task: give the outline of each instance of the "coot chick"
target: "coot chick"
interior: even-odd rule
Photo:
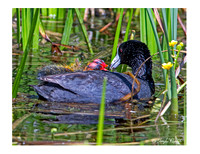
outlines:
[[[44,76],[51,75],[62,74],[76,72],[81,70],[78,69],[84,69],[79,65],[81,65],[80,62],[79,62],[76,60],[75,64],[71,65],[73,66],[63,65],[48,65],[39,70],[38,75],[38,79],[39,79]],[[100,59],[96,59],[92,61],[93,62],[88,63],[86,67],[85,66],[84,71],[91,70],[103,70],[107,71],[106,67],[108,67],[108,65],[102,60]]]
[[[44,81],[38,85],[33,86],[36,91],[41,98],[49,101],[60,102],[65,102],[88,103],[95,103],[99,104],[101,102],[102,86],[104,77],[108,78],[107,79],[106,94],[106,103],[113,103],[119,100],[126,95],[131,92],[132,86],[133,78],[128,75],[122,73],[105,71],[101,70],[95,70],[91,71],[85,71],[53,75],[46,76],[40,77],[40,81]],[[111,64],[111,68],[116,68],[120,64],[126,64],[130,66],[135,74],[140,65],[150,56],[149,50],[145,44],[139,41],[134,40],[130,40],[121,44],[118,49],[117,54]],[[137,94],[132,97],[135,99],[141,99],[150,98],[154,92],[154,82],[152,78],[152,61],[148,60],[141,68],[138,74],[137,79],[140,83],[141,90]],[[135,84],[133,89],[137,89],[137,84]]]
[[[94,62],[88,63],[89,64],[85,67],[84,71],[93,70],[102,70],[107,71],[106,67],[108,67],[108,66],[103,60],[99,59],[95,59],[95,60],[92,61]]]

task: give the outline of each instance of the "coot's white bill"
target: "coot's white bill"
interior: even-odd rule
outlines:
[[[110,69],[114,69],[120,65],[121,61],[120,60],[120,56],[119,58],[118,51],[115,57],[111,63],[110,68]]]

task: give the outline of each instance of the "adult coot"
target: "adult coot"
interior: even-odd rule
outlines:
[[[122,73],[105,71],[101,70],[95,70],[91,71],[84,71],[53,75],[43,76],[39,78],[42,82],[38,85],[33,86],[36,91],[40,97],[44,99],[49,101],[60,102],[65,102],[88,103],[100,103],[101,99],[103,80],[105,76],[107,78],[106,95],[106,103],[112,103],[119,100],[126,95],[131,92],[132,88],[133,78],[128,75]],[[111,64],[111,69],[116,68],[120,64],[126,64],[132,68],[134,76],[140,66],[150,55],[149,51],[146,45],[139,41],[134,40],[130,40],[123,43],[118,48],[116,57],[113,60]],[[135,99],[141,99],[150,98],[154,92],[154,82],[152,78],[152,62],[150,58],[142,67],[137,75],[137,79],[140,83],[140,90],[137,94],[132,97]],[[137,87],[137,83],[134,86],[135,90]]]

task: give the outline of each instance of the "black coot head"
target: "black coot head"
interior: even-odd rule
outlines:
[[[126,64],[132,68],[132,73],[135,75],[141,65],[146,59],[150,57],[150,53],[148,48],[146,44],[136,40],[130,40],[128,41],[123,43],[118,47],[116,56],[111,63],[110,68],[113,69],[115,68],[121,64]],[[151,88],[153,93],[154,93],[154,82],[152,76],[152,62],[151,57],[150,59],[146,61],[144,65],[142,65],[142,66],[138,73],[137,77],[146,81],[150,83],[149,84]]]
[[[136,40],[130,40],[128,41],[123,43],[118,47],[116,56],[111,63],[111,64],[110,68],[113,69],[120,65],[121,64],[126,64],[130,66],[132,68],[133,74],[135,74],[142,63],[149,57],[150,57],[150,53],[148,48],[146,44]],[[152,70],[152,62],[150,58],[142,67],[139,72],[138,75],[139,78],[146,80],[149,78],[151,78],[152,73],[151,68]]]
[[[149,57],[150,57],[150,54],[148,48],[146,44],[136,40],[130,40],[128,41],[123,43],[118,47],[116,56],[113,60],[110,67],[111,69],[115,68],[119,65],[122,64],[126,64],[130,66],[131,67],[137,63],[137,62],[144,61]],[[135,63],[135,64],[133,63],[134,61]],[[151,64],[151,59],[150,62]]]

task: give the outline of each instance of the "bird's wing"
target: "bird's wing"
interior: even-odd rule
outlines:
[[[44,81],[57,84],[65,89],[69,91],[69,90],[80,95],[90,97],[101,97],[102,93],[102,90],[103,80],[105,76],[107,78],[106,95],[113,97],[120,98],[130,92],[131,84],[131,80],[129,76],[124,74],[122,76],[121,73],[115,73],[104,71],[86,71],[84,72],[79,72],[63,74],[46,76],[41,78],[39,78],[43,81]]]

